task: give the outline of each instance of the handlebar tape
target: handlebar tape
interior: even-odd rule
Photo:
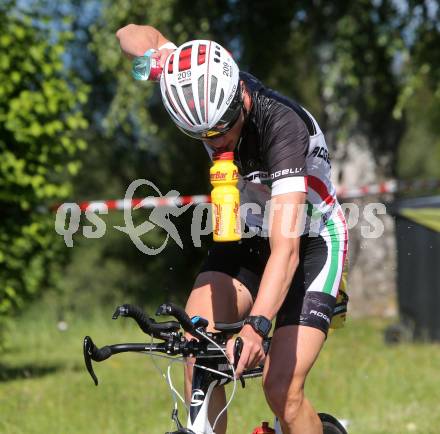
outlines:
[[[111,348],[109,346],[105,346],[101,348],[100,349],[95,346],[92,350],[92,354],[91,356],[92,360],[99,362],[105,360],[111,356],[112,354]]]
[[[185,311],[184,309],[170,302],[171,303],[165,303],[159,306],[158,311],[157,309],[156,315],[171,315],[175,317],[179,322],[184,330],[191,333],[195,331],[194,325],[191,320],[191,319]]]
[[[143,332],[149,335],[152,331],[153,322],[151,320],[145,313],[143,310],[136,306],[128,304],[124,304],[122,307],[126,309],[125,316],[133,318],[137,323]]]

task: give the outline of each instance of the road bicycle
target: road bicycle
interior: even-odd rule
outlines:
[[[240,331],[243,326],[243,321],[231,324],[215,322],[216,333],[207,332],[208,321],[200,316],[190,318],[182,308],[172,303],[166,303],[159,306],[156,315],[173,316],[176,320],[157,322],[137,306],[126,304],[118,307],[113,315],[114,320],[120,316],[133,318],[142,330],[152,338],[151,343],[124,343],[107,345],[99,349],[88,335],[84,339],[83,351],[86,368],[97,386],[98,380],[93,368],[92,361],[101,362],[116,354],[126,352],[138,352],[172,359],[172,361],[180,360],[184,362],[187,357],[195,358],[192,385],[191,401],[188,408],[187,426],[183,426],[178,415],[178,397],[186,405],[183,399],[172,383],[169,364],[166,377],[168,385],[172,393],[174,404],[171,415],[177,429],[170,434],[215,434],[215,427],[221,416],[226,411],[233,399],[237,385],[235,366],[230,363],[225,352],[227,340]],[[233,383],[233,390],[227,403],[211,425],[208,416],[209,402],[214,388],[228,383]],[[337,419],[327,414],[319,413],[324,429],[324,434],[348,434]],[[252,369],[245,370],[239,380],[244,388],[246,379],[261,377],[263,370],[263,365]],[[243,343],[241,339],[237,337],[234,348],[234,361],[239,360]],[[281,428],[275,418],[275,430],[264,427],[259,432],[275,433],[281,434]],[[263,345],[266,354],[270,345],[270,338],[264,340]],[[185,337],[184,332],[188,332],[193,338],[189,339]]]

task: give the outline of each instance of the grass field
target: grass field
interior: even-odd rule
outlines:
[[[104,314],[97,314],[92,318],[78,318],[70,321],[68,330],[63,332],[57,329],[54,315],[49,312],[40,315],[35,308],[17,321],[9,336],[8,350],[0,356],[0,433],[5,434],[161,434],[174,428],[169,419],[171,408],[170,394],[150,359],[141,355],[123,354],[95,367],[101,386],[95,387],[83,366],[82,351],[82,338],[89,333],[99,346],[110,343],[143,341],[144,336],[129,319],[111,320],[112,308]],[[307,393],[318,410],[328,412],[349,421],[349,434],[400,434],[405,433],[438,434],[440,430],[440,345],[407,344],[391,347],[383,343],[384,320],[350,321],[348,327],[331,335],[307,385]],[[263,419],[272,419],[262,394],[260,380],[256,379],[248,382],[245,390],[239,389],[229,414],[230,434],[249,433]],[[176,384],[181,385],[181,366],[175,365],[173,369]],[[163,360],[159,366],[167,367]]]

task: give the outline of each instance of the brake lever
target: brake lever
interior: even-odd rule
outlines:
[[[96,386],[98,386],[98,380],[96,375],[94,372],[92,362],[92,355],[96,347],[92,340],[89,336],[84,337],[83,348],[84,359],[87,370],[92,378]]]
[[[243,347],[243,341],[241,337],[237,337],[235,340],[234,345],[234,370],[236,370],[238,365],[239,359],[240,359]],[[245,388],[245,381],[242,375],[239,377],[240,383],[241,381],[242,388]]]

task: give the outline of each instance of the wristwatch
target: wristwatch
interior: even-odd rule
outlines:
[[[248,316],[244,321],[244,325],[248,324],[252,326],[252,327],[258,334],[264,338],[266,338],[268,335],[271,329],[272,325],[271,321],[265,317],[261,315],[257,316]]]

